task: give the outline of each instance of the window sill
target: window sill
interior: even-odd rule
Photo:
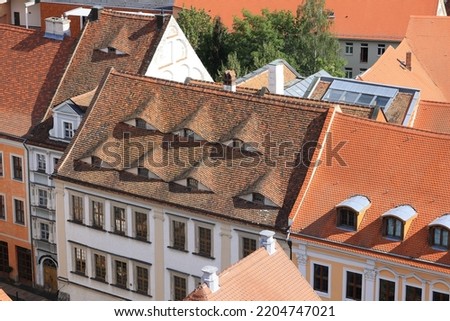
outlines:
[[[153,244],[151,242],[147,240],[148,239],[134,237],[133,239],[137,241],[149,244]]]
[[[215,257],[212,257],[212,256],[199,253],[193,252],[192,254],[196,255],[197,256],[203,257],[208,259],[215,260]]]
[[[68,221],[67,219],[68,222],[83,226],[87,226],[86,227],[88,226],[86,225],[81,221],[69,219]]]
[[[112,286],[123,290],[130,291],[132,290],[130,289],[125,286],[114,284],[109,284]]]
[[[172,246],[167,246],[167,248],[178,251],[186,253],[188,253],[190,252],[184,249],[177,248]]]
[[[87,278],[89,277],[85,274],[81,272],[74,271],[70,271],[70,273],[83,277]]]
[[[356,229],[353,227],[341,225],[342,226],[337,226],[337,228],[346,232],[356,232]]]
[[[147,293],[142,291],[132,290],[131,291],[131,292],[141,295],[151,298],[153,298],[153,296]]]
[[[86,227],[88,227],[95,230],[103,232],[107,232],[103,227],[97,226],[89,225]]]
[[[107,283],[106,280],[103,280],[99,278],[94,277],[90,277],[90,279],[106,285],[109,285],[108,281]]]

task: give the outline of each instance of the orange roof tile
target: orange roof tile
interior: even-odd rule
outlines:
[[[421,90],[421,99],[448,102],[450,101],[450,80],[448,76],[448,70],[450,70],[450,55],[448,55],[450,48],[450,17],[411,17],[406,37],[396,49],[389,47],[387,50],[372,67],[359,77],[365,81],[385,83],[419,89]],[[409,70],[405,67],[406,55],[407,51],[412,53],[411,70]]]
[[[10,297],[5,293],[3,289],[0,288],[0,301],[12,301]]]
[[[44,32],[7,25],[0,25],[0,74],[2,81],[0,92],[0,132],[13,136],[20,137],[27,133],[30,127],[41,120],[61,78],[70,54],[73,49],[74,39],[70,37],[60,41],[44,38]]]
[[[426,101],[422,100],[419,104],[416,117],[413,126],[415,128],[437,132],[450,134],[450,103],[445,103]]]
[[[439,251],[428,245],[428,225],[435,219],[450,211],[450,200],[448,196],[448,183],[450,176],[447,165],[450,161],[450,136],[366,120],[336,112],[325,124],[319,142],[326,147],[316,151],[311,164],[315,164],[319,156],[321,164],[310,168],[291,214],[294,221],[293,232],[339,243],[348,244],[367,249],[450,266],[450,257],[447,251]],[[411,205],[418,213],[414,219],[403,241],[393,241],[382,236],[382,214],[395,207],[404,204]],[[349,197],[357,194],[366,196],[371,202],[357,231],[346,231],[337,227],[337,215],[335,206]]]
[[[421,0],[326,0],[326,7],[334,11],[335,17],[332,30],[339,38],[353,39],[400,40],[404,37],[408,23],[408,20],[411,15],[436,15],[438,8],[438,0],[425,1]],[[268,8],[270,11],[279,10],[289,10],[295,14],[296,10],[301,1],[283,0],[272,1],[266,0],[247,0],[244,2],[235,0],[223,1],[188,0],[175,0],[174,7],[182,8],[190,8],[191,6],[197,8],[202,8],[213,17],[220,16],[223,22],[228,28],[232,28],[233,17],[237,17],[242,18],[242,9],[246,9],[255,14],[260,14],[262,9]]]
[[[203,301],[320,301],[320,298],[301,274],[294,264],[290,260],[279,244],[276,242],[276,252],[270,255],[264,247],[260,248],[219,274],[219,282],[220,288],[213,294],[206,284],[202,284],[198,288],[188,295],[187,300]]]

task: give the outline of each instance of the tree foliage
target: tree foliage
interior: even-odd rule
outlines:
[[[219,18],[211,19],[204,10],[189,9],[180,11],[178,22],[207,69],[216,80],[220,79],[220,73],[226,69],[234,69],[238,77],[243,75],[249,71],[255,70],[272,61],[280,58],[284,59],[302,74],[309,75],[323,69],[336,76],[342,76],[344,63],[339,53],[339,44],[337,40],[329,31],[333,19],[329,19],[329,13],[325,8],[325,0],[303,0],[295,15],[289,11],[273,11],[263,10],[260,15],[253,14],[248,11],[243,10],[243,18],[235,18],[233,25],[233,31],[229,33]]]

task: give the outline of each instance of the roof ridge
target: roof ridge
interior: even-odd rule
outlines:
[[[371,126],[389,127],[393,130],[400,132],[409,133],[413,135],[422,136],[438,139],[449,140],[450,142],[450,134],[440,133],[425,130],[412,127],[408,127],[398,124],[381,122],[369,119],[367,119],[344,113],[336,113],[338,117],[350,118],[357,122],[366,123]]]
[[[36,33],[39,31],[32,29],[27,29],[23,27],[19,26],[4,24],[0,24],[0,29],[9,30],[17,32],[27,33],[30,34]]]

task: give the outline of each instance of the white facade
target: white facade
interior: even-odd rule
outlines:
[[[28,1],[18,0],[11,0],[11,24],[13,24],[27,27],[41,27],[40,14],[40,4],[32,0]]]

